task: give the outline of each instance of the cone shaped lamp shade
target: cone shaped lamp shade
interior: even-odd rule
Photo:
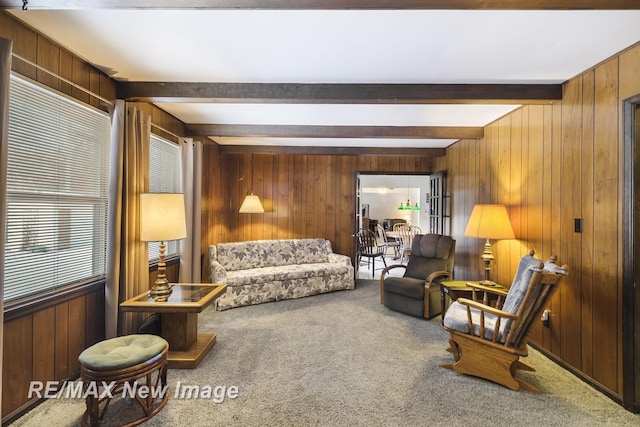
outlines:
[[[505,205],[475,205],[473,209],[464,233],[465,236],[486,239],[483,252],[480,258],[484,262],[485,278],[481,283],[488,285],[493,285],[490,275],[491,273],[491,262],[494,258],[491,248],[490,239],[498,240],[515,238]]]
[[[478,238],[499,240],[506,239],[513,239],[515,238],[505,205],[475,205],[473,209],[468,223],[464,233],[465,236]]]
[[[239,210],[239,213],[264,213],[264,209],[262,205],[258,196],[252,193],[247,195],[244,200]]]

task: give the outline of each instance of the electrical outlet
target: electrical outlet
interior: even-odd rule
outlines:
[[[544,310],[541,316],[541,319],[543,326],[548,327],[549,327],[550,319],[550,315],[549,310]]]
[[[581,218],[575,218],[574,221],[574,232],[578,233],[582,233],[583,229],[583,219]]]

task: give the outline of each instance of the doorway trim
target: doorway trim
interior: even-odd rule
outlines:
[[[622,283],[622,303],[623,405],[626,409],[636,413],[640,412],[640,335],[640,331],[635,325],[640,325],[640,291],[636,291],[636,282],[640,285],[640,263],[634,263],[635,253],[640,254],[640,203],[636,203],[636,197],[640,196],[635,190],[640,187],[640,93],[623,101],[623,114],[622,118],[623,136],[623,200],[622,223],[622,253],[623,260]]]

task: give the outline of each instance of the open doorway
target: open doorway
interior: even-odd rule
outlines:
[[[376,234],[376,226],[380,225],[386,231],[391,231],[394,223],[403,222],[418,226],[425,233],[429,233],[430,216],[431,212],[429,190],[430,192],[430,174],[422,174],[390,173],[385,174],[362,172],[358,172],[356,176],[356,212],[354,236],[360,228],[368,229]],[[381,271],[360,272],[360,267],[356,256],[355,269],[356,278],[360,277],[375,278]],[[355,253],[359,252],[354,238]],[[377,263],[375,267],[380,267],[381,263]]]
[[[429,184],[429,175],[401,175],[397,174],[391,175],[367,174],[361,173],[360,178],[359,198],[360,204],[359,209],[361,213],[360,217],[359,228],[373,228],[377,223],[388,229],[394,222],[403,221],[420,227],[426,231],[429,223],[429,202],[428,198]]]

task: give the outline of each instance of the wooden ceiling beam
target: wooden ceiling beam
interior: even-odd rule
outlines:
[[[484,127],[442,127],[420,126],[336,126],[280,125],[225,124],[186,124],[185,134],[192,136],[230,137],[250,137],[259,138],[263,137],[304,138],[377,138],[406,139],[467,139],[482,138],[484,134]]]
[[[46,9],[50,10],[69,9],[194,9],[202,10],[211,9],[250,9],[279,10],[424,10],[448,9],[453,10],[623,10],[640,9],[640,0],[538,0],[431,0],[218,0],[214,1],[208,0],[80,0],[29,0],[26,5],[27,9]],[[0,0],[0,8],[19,9],[23,7],[23,0]]]
[[[210,103],[266,103],[335,104],[441,104],[454,103],[542,104],[562,99],[562,84],[313,84],[291,83],[225,83],[183,82],[117,82],[117,97],[124,100],[173,103],[177,102]]]
[[[240,154],[244,153],[265,154],[291,154],[314,155],[343,155],[366,156],[404,156],[427,157],[442,157],[446,155],[446,148],[409,148],[387,147],[332,147],[310,146],[266,146],[244,145],[218,145],[218,149],[221,154]]]

